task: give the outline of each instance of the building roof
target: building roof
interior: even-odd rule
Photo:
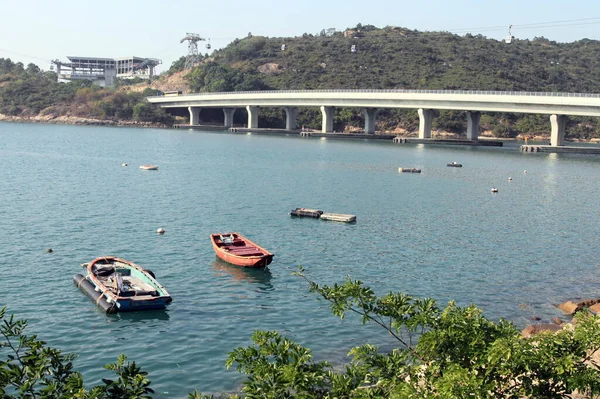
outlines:
[[[111,58],[92,57],[72,56],[67,56],[68,59],[72,61],[75,59],[78,60],[99,61],[115,61],[115,59]]]

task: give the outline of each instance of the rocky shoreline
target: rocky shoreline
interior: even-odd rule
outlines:
[[[0,122],[29,123],[65,124],[70,125],[110,126],[139,127],[162,128],[167,128],[171,126],[159,123],[128,120],[118,120],[87,118],[71,116],[56,116],[52,115],[34,116],[11,116],[3,114],[0,114]]]
[[[527,338],[537,334],[547,332],[554,333],[563,329],[568,329],[572,328],[573,318],[578,311],[588,312],[594,315],[600,315],[600,298],[589,298],[585,299],[580,299],[572,300],[556,305],[555,306],[562,311],[565,316],[571,319],[568,323],[557,317],[552,318],[552,323],[542,322],[538,317],[532,317],[532,319],[535,323],[529,325],[521,331],[521,336]],[[600,358],[600,351],[598,355]]]
[[[154,122],[146,122],[131,120],[121,120],[101,119],[62,115],[56,116],[52,114],[32,116],[13,116],[0,114],[0,122],[61,124],[72,125],[107,126],[136,127],[161,128],[171,128],[172,126]],[[480,135],[481,138],[491,140],[516,140],[524,141],[526,136],[531,141],[537,142],[550,140],[550,134],[540,134],[534,135],[520,134],[515,138],[499,138],[492,136],[490,132],[483,131]],[[461,138],[460,134],[443,131],[432,131],[432,138],[455,139]],[[395,129],[377,133],[393,134],[397,134],[409,137],[417,137],[419,133],[400,129]],[[564,141],[596,144],[600,143],[600,138],[592,138],[588,140],[575,138],[568,138]],[[357,133],[363,130],[350,127],[344,130],[344,133]]]

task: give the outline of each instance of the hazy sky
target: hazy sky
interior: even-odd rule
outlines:
[[[101,57],[121,57],[133,55],[163,59],[161,70],[168,68],[174,60],[187,53],[187,43],[179,43],[188,31],[210,39],[213,49],[225,46],[235,38],[245,37],[248,33],[273,37],[301,35],[305,32],[316,34],[325,28],[345,29],[360,23],[383,27],[387,25],[430,31],[444,30],[462,34],[469,32],[499,39],[506,37],[509,23],[513,25],[512,34],[518,38],[532,38],[539,35],[564,43],[584,38],[600,39],[600,1],[596,0],[450,0],[371,0],[367,1],[349,0],[255,0],[251,1],[231,0],[208,1],[204,0],[58,0],[30,0],[24,1],[0,0],[0,58],[8,58],[25,63],[34,62],[44,69],[49,69],[49,60],[58,58],[66,62],[66,55]],[[207,51],[202,45],[202,53]]]

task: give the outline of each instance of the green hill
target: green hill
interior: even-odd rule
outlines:
[[[460,36],[442,32],[420,32],[396,27],[376,28],[372,26],[359,26],[343,33],[312,35],[290,38],[274,38],[254,36],[236,40],[226,47],[214,52],[213,56],[188,75],[192,91],[211,91],[317,89],[434,89],[569,92],[600,92],[600,72],[598,61],[600,42],[586,39],[571,43],[558,43],[542,38],[531,40],[514,40],[511,44],[477,35]],[[491,130],[498,136],[513,137],[520,133],[548,132],[549,126],[547,117],[534,115],[488,114],[482,118],[482,128]],[[398,127],[414,130],[417,124],[416,111],[383,110],[379,118],[378,131]],[[596,135],[598,123],[595,118],[570,118],[568,133],[571,137],[591,137]],[[462,112],[440,112],[433,127],[461,133],[466,129]],[[358,110],[338,110],[336,117],[337,129],[361,125],[361,117]],[[314,119],[320,116],[311,110],[299,117],[304,124],[318,126]],[[264,118],[281,125],[281,112],[265,112]],[[356,52],[350,51],[354,44]]]
[[[289,90],[298,89],[417,89],[582,92],[600,93],[599,41],[584,39],[571,43],[559,43],[540,38],[529,40],[514,40],[511,44],[477,35],[461,36],[446,32],[422,32],[396,27],[359,26],[343,32],[322,31],[319,35],[306,34],[291,38],[252,36],[236,40],[204,59],[186,78],[191,91]],[[175,120],[163,110],[150,106],[143,98],[174,84],[180,89],[182,78],[173,74],[182,70],[185,57],[180,57],[164,76],[150,83],[107,89],[91,85],[87,82],[57,83],[55,73],[42,71],[33,64],[25,65],[0,58],[0,114],[18,117],[58,120],[62,117],[93,118],[112,121],[133,121],[169,124]],[[547,134],[550,128],[548,117],[543,115],[495,114],[482,114],[481,129],[499,137],[516,137],[520,134]],[[417,110],[381,109],[378,116],[377,131],[382,132],[415,132],[418,127]],[[600,122],[598,118],[569,117],[567,139],[587,139],[600,137]],[[433,129],[463,134],[466,130],[465,113],[458,111],[436,111]],[[361,130],[364,118],[359,109],[341,108],[336,110],[334,130],[339,131]],[[259,126],[281,128],[286,126],[283,109],[261,109]],[[317,109],[299,109],[298,125],[320,129],[321,114]],[[223,118],[220,110],[204,110],[202,119],[218,121]],[[244,124],[244,112],[236,112],[236,123]]]

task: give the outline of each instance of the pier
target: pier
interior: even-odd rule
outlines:
[[[600,147],[591,147],[569,146],[563,146],[541,145],[520,145],[520,152],[541,153],[559,153],[582,154],[600,154]]]
[[[503,146],[503,142],[495,140],[477,140],[429,138],[423,139],[415,137],[404,137],[394,134],[345,133],[336,133],[338,132],[324,133],[320,132],[269,128],[226,127],[218,125],[196,125],[178,124],[173,127],[181,129],[189,129],[203,131],[211,131],[228,132],[236,134],[244,134],[251,133],[267,135],[292,136],[296,136],[308,138],[346,139],[388,141],[398,144],[416,144],[439,145],[470,146],[476,146],[499,147]]]

